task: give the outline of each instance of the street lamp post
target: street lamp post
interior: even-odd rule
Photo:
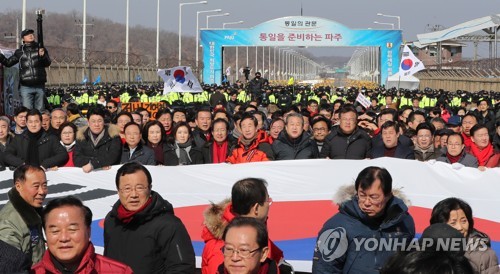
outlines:
[[[372,23],[376,24],[385,25],[389,25],[393,28],[391,29],[394,29],[394,23],[387,23],[375,21]]]
[[[209,18],[214,17],[224,16],[228,16],[231,14],[229,13],[223,13],[225,14],[220,14],[210,15],[206,16],[206,26],[207,30],[209,26]]]
[[[397,18],[398,24],[398,29],[401,29],[400,18],[401,20],[400,16],[392,15],[388,15],[380,13],[377,13],[377,16],[380,16],[392,18]]]
[[[209,2],[207,1],[199,1],[199,2],[179,3],[179,30],[178,47],[179,45],[178,52],[178,64],[180,67],[182,60],[182,17],[182,6],[185,5],[203,4],[207,4]]]
[[[197,11],[196,28],[196,71],[199,72],[199,15],[203,13],[219,12],[223,11],[220,9],[213,9],[215,10]]]
[[[125,55],[125,62],[128,69],[129,65],[129,0],[127,0],[126,3],[126,43],[125,48],[126,46]]]
[[[238,46],[236,46],[235,49],[235,66],[236,80],[240,79],[239,78],[239,74],[238,76],[239,71],[238,64],[239,66],[238,57]],[[223,29],[225,29],[227,25],[231,25],[240,24],[244,23],[244,21],[239,21],[235,22],[229,22],[223,23]]]

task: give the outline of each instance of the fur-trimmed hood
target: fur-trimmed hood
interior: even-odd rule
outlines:
[[[104,131],[107,131],[108,135],[112,138],[119,136],[120,132],[120,130],[118,126],[113,124],[109,124],[104,127]],[[77,132],[76,137],[77,141],[84,141],[88,137],[87,133],[89,129],[89,126],[84,126],[80,128],[79,128]]]
[[[339,206],[343,203],[348,201],[351,200],[356,193],[357,192],[353,183],[349,185],[345,185],[341,186],[335,194],[333,198],[334,203],[339,205]],[[402,188],[397,188],[399,189],[393,189],[392,192],[394,196],[402,200],[407,207],[411,207],[411,202],[407,196],[403,193]]]
[[[202,238],[207,241],[213,238],[222,239],[223,232],[230,221],[235,217],[230,210],[231,202],[229,198],[216,204],[212,203],[210,207],[205,210],[203,214],[204,216],[204,226],[202,234]]]

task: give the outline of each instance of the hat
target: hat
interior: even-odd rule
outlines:
[[[23,37],[30,34],[34,34],[34,30],[32,29],[26,29],[21,32],[21,37]]]
[[[62,101],[68,103],[75,103],[75,102],[72,96],[68,94],[66,94],[62,97]]]
[[[460,126],[461,124],[461,117],[459,116],[452,116],[447,120],[449,121],[445,124],[448,126],[457,127],[455,126]]]

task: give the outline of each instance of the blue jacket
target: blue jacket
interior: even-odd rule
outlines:
[[[339,212],[327,221],[319,232],[313,260],[313,269],[312,273],[316,274],[347,273],[378,273],[390,256],[395,253],[392,251],[384,251],[383,248],[378,248],[373,251],[366,250],[365,242],[358,244],[363,240],[387,238],[398,239],[406,239],[407,246],[415,235],[415,227],[413,219],[408,212],[408,208],[402,199],[396,196],[400,196],[397,190],[392,190],[395,196],[388,201],[386,207],[386,211],[382,220],[378,224],[374,222],[373,218],[369,218],[358,206],[358,199],[356,195],[349,196],[343,193],[343,197],[351,197],[347,200],[340,203]],[[348,188],[350,193],[354,193],[354,186]],[[357,252],[355,242],[362,247]],[[369,248],[373,247],[373,242],[367,245]],[[325,241],[330,244],[325,248]]]

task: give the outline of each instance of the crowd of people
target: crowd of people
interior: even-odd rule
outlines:
[[[9,201],[0,211],[0,273],[195,273],[195,255],[190,237],[181,219],[175,216],[172,204],[152,189],[153,178],[145,165],[135,162],[123,164],[117,171],[115,183],[118,199],[104,219],[104,255],[97,254],[91,240],[92,211],[75,196],[58,197],[51,200],[43,207],[49,191],[47,177],[43,167],[25,164],[15,170],[13,176],[14,185],[8,192]],[[313,256],[312,273],[499,273],[498,257],[491,248],[489,236],[475,228],[472,208],[463,200],[451,197],[438,202],[432,210],[429,227],[425,229],[420,239],[415,239],[415,222],[408,210],[408,200],[403,192],[392,188],[392,178],[387,169],[371,166],[360,171],[353,185],[343,186],[336,195],[339,212],[326,221],[319,233]],[[210,206],[205,210],[202,237],[205,242],[202,255],[201,272],[209,274],[239,274],[294,273],[293,267],[285,260],[286,254],[270,239],[267,226],[268,215],[273,201],[268,191],[266,181],[258,178],[246,178],[236,182],[231,189],[230,198]],[[379,245],[384,248],[374,250],[373,246]]]
[[[0,63],[9,66],[21,62],[21,95],[23,106],[17,108],[13,117],[0,116],[0,170],[12,169],[14,185],[8,193],[9,202],[0,210],[0,272],[12,273],[195,273],[194,249],[184,224],[174,214],[173,205],[152,189],[152,178],[147,165],[241,164],[250,162],[324,158],[333,159],[368,159],[388,157],[422,161],[441,161],[459,168],[464,166],[483,169],[500,167],[500,93],[483,91],[473,93],[464,91],[375,89],[292,86],[273,86],[258,73],[246,86],[239,81],[232,86],[205,86],[202,93],[160,93],[161,85],[123,87],[118,84],[93,88],[49,89],[46,94],[47,103],[42,103],[46,75],[44,68],[50,64],[48,52],[35,43],[32,29],[22,32],[23,46],[10,59],[0,54]],[[415,226],[403,193],[392,189],[392,177],[386,169],[368,166],[358,174],[354,185],[343,187],[338,195],[339,212],[327,221],[319,232],[313,258],[313,273],[499,273],[498,260],[487,235],[475,228],[471,207],[461,199],[447,198],[433,207],[429,226],[416,246],[427,250],[406,248],[415,236]],[[224,273],[294,273],[284,253],[268,236],[267,221],[272,201],[264,179],[245,178],[232,185],[231,198],[210,206],[204,213],[202,268],[203,274]],[[116,175],[116,188],[119,198],[104,220],[104,255],[96,254],[90,239],[92,212],[75,196],[54,198],[42,208],[49,191],[45,172],[63,167],[78,167],[87,173],[121,164]],[[438,239],[478,240],[484,248],[464,246],[458,250],[439,250],[439,246],[425,244]],[[165,107],[153,114],[143,107],[132,112],[121,111],[121,104],[130,102],[161,102]],[[359,240],[404,240],[397,250],[389,248],[375,252]],[[363,106],[355,100],[359,94],[371,101],[371,106]]]
[[[459,107],[453,107],[445,95],[436,99],[436,105],[422,106],[426,98],[414,97],[409,106],[403,103],[408,100],[396,90],[361,90],[357,92],[372,98],[372,105],[365,108],[349,96],[333,100],[324,98],[326,87],[321,87],[297,94],[290,105],[275,104],[272,94],[265,90],[279,91],[281,87],[266,87],[259,93],[253,93],[247,101],[239,101],[237,95],[229,93],[229,88],[221,86],[207,92],[208,103],[191,106],[179,105],[163,102],[163,107],[153,114],[141,107],[132,112],[120,111],[122,102],[108,97],[104,102],[91,105],[83,116],[81,105],[77,104],[71,96],[65,95],[61,105],[55,106],[51,112],[34,108],[18,107],[12,118],[0,117],[0,148],[3,153],[0,159],[0,166],[14,168],[26,163],[38,165],[47,170],[62,167],[80,167],[86,172],[132,161],[136,161],[146,165],[184,165],[222,163],[235,164],[260,161],[325,158],[334,159],[369,159],[381,157],[391,157],[424,161],[439,161],[483,169],[497,167],[500,163],[500,98],[486,94],[461,101]],[[347,95],[356,89],[347,89]]]

